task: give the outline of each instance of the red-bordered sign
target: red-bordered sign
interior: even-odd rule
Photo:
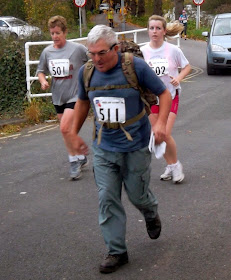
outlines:
[[[202,5],[203,4],[205,0],[193,0],[194,4],[197,5]]]
[[[80,7],[80,8],[86,5],[86,0],[74,0],[74,2],[75,6]]]

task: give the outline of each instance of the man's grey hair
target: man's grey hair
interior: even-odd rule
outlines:
[[[97,25],[93,27],[88,34],[87,43],[90,44],[94,44],[99,40],[101,39],[105,40],[108,45],[111,46],[118,43],[118,39],[116,34],[111,27],[109,27],[105,25]]]

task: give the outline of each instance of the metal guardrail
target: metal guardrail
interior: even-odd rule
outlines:
[[[30,102],[31,98],[40,97],[52,96],[52,93],[37,93],[35,94],[31,93],[31,86],[34,81],[38,80],[38,76],[32,76],[31,71],[31,65],[35,65],[39,63],[39,60],[30,60],[30,54],[29,56],[30,48],[31,46],[40,45],[49,45],[53,43],[53,41],[42,41],[38,42],[26,42],[25,45],[25,56],[26,62],[25,60],[26,68],[26,75],[27,93],[27,97]],[[140,29],[132,30],[128,31],[116,32],[117,38],[120,36],[130,34],[134,35],[133,36],[133,40],[136,44],[138,40],[137,36],[139,32],[143,32],[146,31],[147,33],[147,28],[142,28],[144,29]],[[83,38],[71,39],[67,41],[78,42],[86,42],[87,38],[88,37],[81,37]],[[177,40],[177,46],[180,47],[180,37],[181,36],[177,35],[171,38],[176,38]],[[139,43],[137,44],[141,46],[147,43],[148,42],[143,42],[145,43]]]

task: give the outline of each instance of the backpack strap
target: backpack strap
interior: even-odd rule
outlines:
[[[89,90],[88,90],[91,78],[95,68],[93,63],[91,59],[89,59],[86,63],[84,67],[83,73],[83,77],[84,85],[86,92],[88,93]]]
[[[126,52],[121,54],[121,60],[123,72],[127,80],[132,86],[134,88],[140,91],[140,95],[141,99],[145,105],[146,110],[148,114],[148,116],[151,112],[150,105],[146,99],[145,98],[145,93],[141,86],[139,85],[137,76],[135,70],[133,57],[134,57],[132,53]]]
[[[94,87],[90,87],[90,81],[95,68],[95,67],[91,59],[85,64],[83,74],[83,77],[85,90],[88,95],[89,90],[90,91],[101,90],[120,89],[129,88],[133,87],[130,83],[125,85],[107,85]]]
[[[88,91],[103,90],[119,89],[129,88],[133,87],[129,84],[124,84],[126,85],[109,85],[94,87],[87,87],[86,89],[87,93]]]
[[[133,55],[132,53],[126,52],[125,53],[121,53],[121,59],[122,69],[125,76],[129,84],[131,84],[133,88],[137,89],[138,91],[138,81],[134,66]]]

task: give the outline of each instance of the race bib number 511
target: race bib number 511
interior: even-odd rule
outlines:
[[[56,77],[64,77],[69,76],[69,59],[57,59],[53,60],[49,60],[49,69],[51,76]]]
[[[125,123],[126,119],[125,101],[124,98],[108,97],[95,97],[93,100],[95,108],[96,113],[99,121],[105,122],[116,123]]]

